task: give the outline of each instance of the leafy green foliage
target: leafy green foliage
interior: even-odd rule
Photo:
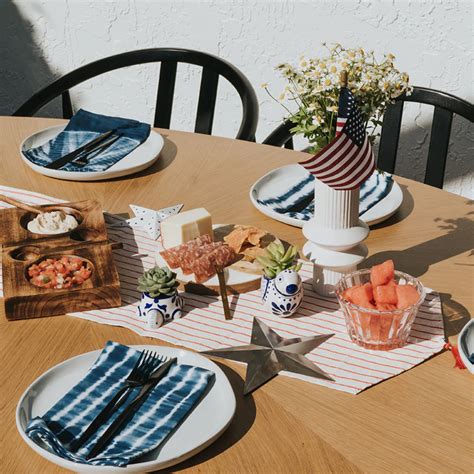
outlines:
[[[168,267],[161,267],[155,266],[155,267],[145,272],[138,280],[139,285],[138,290],[148,293],[151,297],[156,297],[162,295],[167,296],[171,296],[175,293],[176,289],[179,285],[179,283],[176,279],[176,273],[172,272]]]

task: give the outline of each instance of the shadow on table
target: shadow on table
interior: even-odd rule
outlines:
[[[234,418],[227,430],[212,444],[204,450],[191,458],[168,469],[161,470],[156,472],[162,474],[180,471],[200,464],[208,460],[217,456],[241,440],[250,429],[254,422],[256,414],[256,409],[254,400],[252,395],[243,396],[243,388],[244,382],[238,373],[229,367],[221,363],[214,361],[223,371],[226,375],[232,387],[236,397],[236,410]]]
[[[471,318],[469,311],[463,305],[452,299],[452,295],[447,293],[440,293],[441,300],[442,304],[445,334],[446,338],[453,336],[458,334]]]
[[[454,219],[443,219],[439,218],[435,220],[443,230],[447,230],[447,233],[443,235],[406,249],[395,251],[385,251],[377,253],[371,256],[363,263],[366,268],[389,259],[393,259],[397,269],[414,276],[419,277],[427,272],[430,266],[465,252],[472,249],[472,237],[474,234],[474,220],[470,217],[474,215],[474,211],[470,211],[465,217]]]
[[[191,290],[191,293],[188,289],[184,295],[185,305],[183,312],[183,317],[185,317],[188,313],[194,309],[203,309],[208,308],[212,304],[220,301],[220,296],[213,294],[204,294],[199,292],[195,294]],[[239,298],[239,294],[228,295],[230,313],[232,318],[237,309],[237,305]],[[224,320],[224,311],[221,303],[218,307],[217,311],[220,311]]]
[[[197,294],[187,291],[181,295],[184,299],[185,305],[182,312],[182,318],[186,317],[187,314],[196,309],[205,309],[209,307],[213,303],[218,302],[218,297],[214,295],[207,295]]]
[[[115,182],[129,180],[132,178],[135,179],[139,179],[142,177],[154,174],[168,167],[172,163],[176,156],[177,152],[177,148],[174,142],[167,138],[167,135],[161,134],[164,140],[164,145],[162,150],[160,153],[160,158],[156,161],[149,167],[143,170],[133,174],[109,179],[98,180],[95,182]],[[135,182],[134,186],[138,185]]]
[[[397,251],[386,251],[377,253],[368,258],[364,263],[365,268],[389,259],[393,259],[397,269],[419,278],[428,271],[430,266],[465,252],[472,249],[472,239],[474,235],[474,222],[472,218],[474,211],[467,213],[465,217],[454,219],[435,219],[441,229],[448,231],[443,235],[406,249]],[[445,323],[445,332],[447,337],[457,334],[464,325],[470,318],[468,310],[459,303],[452,299],[451,294],[441,293],[441,298]],[[474,262],[458,264],[460,265],[474,266]],[[470,257],[474,256],[471,250]]]
[[[370,226],[372,230],[378,229],[390,226],[397,223],[401,221],[407,217],[411,214],[414,208],[414,200],[406,185],[399,184],[402,191],[403,197],[402,205],[398,211],[392,216],[386,220],[378,224],[372,225]]]
[[[122,305],[133,304],[141,300],[141,292],[137,290],[137,284],[135,276],[134,278],[135,273],[140,275],[144,273],[143,257],[147,255],[141,253],[133,231],[133,228],[120,217],[106,212],[105,217],[107,225],[107,229],[110,240],[114,242],[122,242],[123,248],[113,250],[113,254],[120,281]],[[133,272],[133,275],[129,273]]]
[[[160,154],[160,158],[151,166],[137,173],[133,174],[133,178],[136,179],[154,174],[168,167],[174,160],[176,156],[177,152],[177,147],[175,143],[167,137],[169,136],[162,133],[161,134],[164,140],[164,145],[162,150]],[[124,180],[131,178],[129,176],[125,176],[114,179],[117,181]]]

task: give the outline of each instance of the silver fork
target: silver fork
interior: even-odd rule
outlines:
[[[96,417],[80,437],[71,443],[70,450],[73,452],[79,450],[87,441],[109,418],[126,400],[132,389],[145,384],[154,370],[169,359],[159,355],[151,351],[143,351],[132,370],[124,381],[123,385],[109,402]]]
[[[106,150],[122,136],[119,133],[118,135],[114,135],[107,140],[101,143],[95,148],[83,154],[79,155],[79,157],[73,160],[71,163],[78,166],[83,167],[89,164],[90,160],[94,159],[101,154]]]

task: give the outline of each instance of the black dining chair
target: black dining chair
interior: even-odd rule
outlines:
[[[242,105],[242,118],[236,138],[249,141],[255,141],[255,133],[258,121],[258,102],[254,89],[246,77],[233,65],[219,57],[199,51],[175,48],[152,48],[122,53],[95,61],[70,72],[56,80],[36,93],[14,112],[13,116],[32,116],[48,103],[57,97],[62,96],[62,112],[63,118],[70,119],[74,113],[70,92],[71,88],[85,81],[110,71],[134,65],[159,62],[161,65],[158,83],[154,122],[153,126],[166,129],[170,127],[177,68],[178,63],[186,63],[202,67],[202,72],[194,131],[198,133],[211,134],[213,124],[219,76],[224,76],[236,90],[240,97]]]
[[[414,87],[412,94],[408,96],[401,96],[395,103],[390,105],[384,115],[379,146],[377,165],[379,169],[394,174],[398,150],[404,102],[414,102],[434,106],[434,112],[432,122],[426,169],[424,183],[440,188],[443,186],[453,114],[459,115],[474,123],[474,105],[465,100],[444,92],[422,87]],[[293,142],[290,129],[294,126],[288,119],[269,134],[262,143],[282,147],[293,149]]]

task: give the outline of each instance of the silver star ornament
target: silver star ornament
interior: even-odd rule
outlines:
[[[320,335],[307,337],[284,339],[278,334],[258,319],[254,317],[250,344],[207,351],[202,352],[203,354],[248,363],[244,388],[244,395],[247,395],[271,379],[283,370],[332,381],[334,379],[303,355],[310,352],[333,336],[335,334]]]

